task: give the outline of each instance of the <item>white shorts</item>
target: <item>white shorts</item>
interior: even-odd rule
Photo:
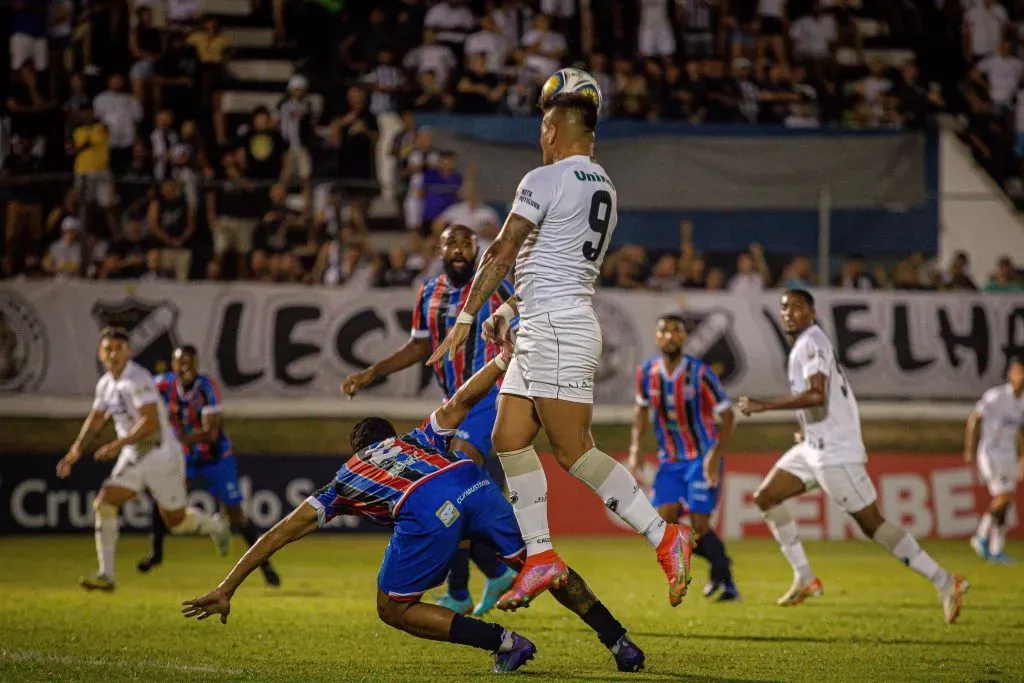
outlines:
[[[1020,481],[1020,470],[1019,463],[1013,455],[1009,457],[992,457],[981,451],[978,458],[978,468],[981,479],[985,483],[990,495],[996,496],[1014,493]]]
[[[792,447],[776,462],[775,467],[796,476],[804,483],[808,491],[820,488],[841,508],[850,514],[865,509],[877,499],[876,491],[863,462],[844,462],[839,459],[833,463],[821,463],[823,453],[801,443]]]
[[[521,320],[515,343],[515,354],[506,372],[500,393],[535,398],[548,398],[592,404],[594,380],[602,352],[602,337],[600,325],[592,308],[585,307],[538,314]]]
[[[644,26],[639,27],[638,42],[638,52],[645,57],[669,56],[674,54],[676,50],[676,41],[670,24],[658,24],[654,25]]]
[[[109,170],[79,174],[75,175],[75,185],[83,200],[89,204],[95,204],[103,208],[110,208],[114,202],[114,192],[113,177]]]
[[[187,502],[185,461],[179,445],[175,444],[151,450],[137,458],[132,454],[122,453],[105,484],[126,488],[140,494],[147,488],[160,508],[171,511],[184,509]]]
[[[28,34],[17,33],[11,36],[9,45],[11,58],[11,71],[18,70],[31,60],[36,71],[45,71],[48,66],[49,49],[46,38],[37,38]]]

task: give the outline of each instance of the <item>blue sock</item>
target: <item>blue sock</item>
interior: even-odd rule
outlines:
[[[469,576],[469,568],[470,550],[460,548],[452,561],[448,578],[448,592],[450,596],[458,600],[465,600],[469,598],[468,586]]]

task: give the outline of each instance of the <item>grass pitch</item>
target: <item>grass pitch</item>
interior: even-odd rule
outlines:
[[[638,675],[621,675],[587,627],[548,596],[518,614],[489,616],[535,640],[538,657],[521,671],[525,681],[619,680],[676,681],[985,681],[1024,680],[1024,589],[1019,568],[988,565],[975,558],[964,542],[930,542],[925,546],[943,564],[967,576],[973,584],[959,624],[946,627],[933,588],[874,545],[856,542],[807,544],[812,563],[825,585],[825,596],[795,608],[778,608],[773,600],[789,586],[790,572],[773,541],[729,543],[744,603],[712,605],[698,594],[706,570],[703,561],[695,558],[695,589],[678,609],[668,607],[663,579],[650,549],[639,539],[560,539],[561,553],[585,578],[648,654],[648,670]],[[276,560],[285,585],[269,590],[255,573],[235,597],[229,624],[187,621],[178,614],[178,603],[213,588],[242,550],[237,540],[231,558],[218,558],[206,539],[168,539],[165,564],[146,576],[136,575],[133,562],[145,552],[145,538],[124,536],[118,552],[119,586],[114,594],[85,594],[74,582],[95,567],[91,536],[0,538],[0,681],[235,681],[385,681],[493,679],[486,652],[419,640],[388,628],[376,619],[374,604],[375,575],[386,540],[382,537],[346,537],[323,533],[285,549]],[[1017,543],[1008,552],[1024,554],[1024,544]]]

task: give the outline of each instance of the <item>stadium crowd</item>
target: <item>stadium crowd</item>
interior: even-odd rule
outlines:
[[[4,237],[0,274],[9,277],[199,279],[405,286],[438,271],[435,236],[449,222],[468,224],[486,244],[501,224],[497,212],[479,201],[474,170],[434,144],[430,130],[416,127],[416,112],[532,115],[541,82],[561,65],[578,63],[595,75],[605,95],[603,116],[640,120],[678,120],[693,123],[771,123],[789,126],[924,127],[937,110],[963,112],[966,137],[984,166],[1012,192],[1024,193],[1019,177],[1024,144],[1023,61],[1016,56],[1024,2],[840,0],[700,0],[613,2],[605,0],[392,0],[361,4],[336,0],[275,0],[254,4],[254,18],[272,27],[274,42],[298,65],[276,107],[257,107],[240,120],[224,111],[222,95],[237,83],[228,65],[237,52],[219,14],[204,14],[200,0],[148,0],[77,3],[72,0],[16,0],[4,6],[10,77],[0,128]],[[742,254],[700,255],[693,250],[692,233],[683,235],[679,253],[651,254],[632,244],[615,250],[604,265],[606,285],[660,290],[758,288],[779,283],[816,284],[808,257],[777,261],[756,244]],[[960,259],[941,271],[917,254],[887,269],[850,256],[836,286],[915,289],[977,288]],[[382,116],[402,121],[387,151],[395,162],[402,223],[411,236],[382,251],[370,235],[379,229],[368,208],[378,192]],[[1001,262],[982,289],[1020,288],[1022,280],[1014,264]]]

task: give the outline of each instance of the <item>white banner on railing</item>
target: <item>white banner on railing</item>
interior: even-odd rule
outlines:
[[[0,282],[0,392],[82,396],[92,393],[99,371],[95,355],[96,332],[107,323],[128,327],[137,358],[150,369],[166,363],[175,344],[192,343],[200,350],[203,371],[217,379],[225,395],[257,397],[336,397],[340,380],[400,347],[408,338],[415,292],[403,289],[361,290],[249,284],[217,284]],[[1002,379],[1008,355],[1024,353],[1024,296],[908,293],[893,292],[869,294],[822,291],[817,293],[819,321],[831,336],[851,383],[861,398],[973,399]],[[733,396],[776,394],[788,390],[784,370],[786,343],[779,324],[777,291],[751,296],[700,293],[674,296],[603,290],[595,301],[604,334],[604,350],[597,383],[597,400],[603,404],[629,404],[636,365],[655,350],[652,333],[658,315],[677,312],[695,324],[687,349],[713,364]],[[431,371],[421,367],[399,373],[366,392],[372,396],[437,397]]]

